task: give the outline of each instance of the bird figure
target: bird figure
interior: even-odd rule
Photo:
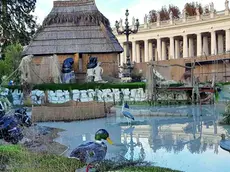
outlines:
[[[128,111],[126,110],[130,108],[129,107],[127,103],[123,103],[125,102],[123,101],[122,109],[122,113],[124,116],[125,117],[126,117],[128,124],[130,123],[131,125],[131,120],[135,120],[133,115]]]
[[[107,145],[102,141],[106,139],[109,144],[113,144],[113,143],[109,137],[109,133],[104,129],[99,129],[95,134],[95,140],[94,142],[90,142],[83,144],[80,145],[71,152],[70,156],[71,158],[75,158],[79,160],[83,163],[84,163],[88,164],[86,168],[86,172],[88,172],[90,168],[94,167],[93,166],[92,163],[97,163],[101,161],[105,158],[107,151]]]
[[[222,138],[220,142],[220,147],[225,150],[229,152],[230,152],[230,140],[226,140],[225,138],[225,134],[221,134],[221,138]]]

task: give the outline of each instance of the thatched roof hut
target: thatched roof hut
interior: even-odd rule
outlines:
[[[33,55],[33,62],[38,66],[44,65],[42,63],[43,59],[57,54],[60,66],[66,58],[72,57],[74,60],[74,68],[77,78],[85,77],[86,67],[90,56],[98,57],[98,61],[102,62],[102,67],[104,70],[104,74],[111,76],[118,76],[118,56],[123,50],[112,31],[109,20],[96,8],[95,0],[68,0],[64,1],[58,0],[60,1],[54,1],[52,10],[43,22],[42,27],[37,32],[30,44],[24,49],[24,55]]]
[[[96,8],[95,0],[69,0],[67,1],[54,1],[52,10],[49,14],[45,19],[41,27],[32,41],[29,45],[24,51],[24,55],[40,55],[63,54],[86,53],[120,53],[124,51],[118,42],[111,29],[109,20]]]

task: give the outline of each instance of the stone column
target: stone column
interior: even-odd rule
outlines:
[[[226,40],[226,51],[230,51],[230,29],[226,29],[228,30],[225,30],[226,34],[226,37],[225,35],[226,38],[225,37]]]
[[[132,44],[132,60],[136,62],[137,62],[137,56],[136,53],[137,55],[136,48],[136,41],[133,41]]]
[[[124,50],[120,55],[120,66],[123,66],[124,61],[124,57],[125,53],[124,43],[119,44],[121,45],[121,46]]]
[[[224,52],[224,38],[222,34],[218,34],[218,54],[223,54]]]
[[[162,41],[162,60],[166,60],[166,54],[167,56],[166,51],[166,43],[163,39]]]
[[[140,43],[137,43],[136,46],[137,49],[136,54],[136,59],[137,61],[135,62],[140,63]]]
[[[188,56],[188,39],[187,35],[183,35],[183,58],[187,58]]]
[[[141,54],[141,59],[142,61],[140,62],[145,62],[145,56],[144,47],[142,47],[140,48]]]
[[[194,39],[193,38],[189,38],[189,57],[194,57]]]
[[[209,49],[208,42],[208,38],[209,37],[205,36],[203,38],[203,55],[208,56],[209,54]]]
[[[159,61],[162,60],[162,53],[161,50],[162,52],[162,48],[161,45],[162,47],[161,43],[161,39],[159,37],[157,40],[157,60],[155,61]]]
[[[178,59],[180,58],[180,41],[176,39],[175,42],[175,58]]]
[[[149,47],[148,51],[149,49],[149,57],[148,61],[153,60],[153,43],[150,41],[148,45]]]
[[[169,59],[175,59],[175,50],[174,37],[170,37],[170,54]]]
[[[211,33],[211,53],[212,55],[216,55],[217,53],[217,46],[216,37],[216,33],[217,32],[213,31]]]
[[[229,1],[227,0],[225,0],[225,15],[229,15]]]
[[[201,33],[198,33],[197,36],[197,55],[198,57],[202,55],[202,37]]]
[[[144,57],[143,61],[146,62],[148,62],[149,56],[149,49],[148,40],[144,40]]]
[[[157,48],[154,48],[154,58],[156,62],[158,59],[157,60],[158,56]]]

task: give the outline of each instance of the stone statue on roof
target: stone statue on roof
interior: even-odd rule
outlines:
[[[182,13],[183,15],[184,20],[186,17],[186,8],[184,8]]]
[[[135,18],[133,16],[132,21],[132,26],[135,26]]]
[[[169,14],[170,20],[173,20],[173,14],[171,10]]]
[[[226,0],[225,3],[225,10],[229,10],[229,0]]]
[[[212,1],[210,4],[210,12],[213,13],[214,11],[214,3]]]
[[[147,19],[148,17],[146,13],[144,19],[144,24],[147,24]]]
[[[196,9],[196,15],[199,16],[200,16],[199,6],[197,4]]]
[[[160,13],[158,11],[157,16],[157,22],[160,22]]]

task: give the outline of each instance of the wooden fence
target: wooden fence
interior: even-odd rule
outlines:
[[[101,103],[97,102],[77,102],[75,103],[73,102],[69,104],[58,104],[60,105],[50,104],[45,106],[41,106],[33,107],[32,110],[32,121],[35,122],[39,122],[58,121],[65,121],[65,122],[81,120],[86,120],[100,118],[106,117],[106,114],[109,110],[110,104]]]

